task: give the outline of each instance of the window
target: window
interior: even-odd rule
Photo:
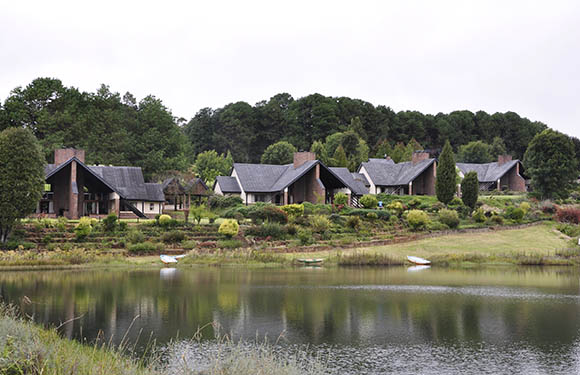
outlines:
[[[150,203],[150,204],[149,208],[150,206],[150,211],[154,211],[155,207],[155,204],[154,203]]]

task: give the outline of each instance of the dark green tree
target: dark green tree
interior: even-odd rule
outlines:
[[[332,161],[332,166],[339,167],[348,167],[348,162],[346,154],[341,144],[336,150],[333,156]]]
[[[462,200],[464,204],[472,210],[474,209],[478,199],[479,189],[479,182],[477,172],[472,171],[465,174],[463,181],[461,183]]]
[[[436,187],[436,193],[438,200],[447,205],[452,200],[456,190],[456,169],[453,151],[449,142],[447,140],[439,157],[439,163],[437,168]]]
[[[375,150],[375,158],[385,158],[388,156],[390,157],[392,152],[392,148],[387,140],[382,140],[376,145]]]
[[[460,146],[458,152],[458,161],[465,163],[487,163],[492,161],[493,159],[490,152],[490,147],[487,143],[480,141],[472,141],[467,144]]]
[[[275,164],[280,165],[289,164],[293,162],[293,156],[297,149],[291,144],[285,141],[281,141],[276,143],[272,144],[266,148],[261,158],[261,163],[266,164]]]
[[[316,154],[316,158],[322,162],[323,164],[328,165],[329,163],[329,158],[325,147],[323,142],[319,141],[315,141],[312,145],[310,151]]]
[[[575,156],[575,149],[572,140],[564,134],[550,129],[546,129],[534,137],[525,153],[524,160],[524,164],[526,168],[526,174],[531,177],[531,182],[535,195],[542,199],[563,198],[567,197],[570,190],[578,177],[578,163]]]
[[[501,138],[497,136],[495,137],[494,137],[489,150],[490,155],[493,160],[497,160],[498,156],[507,154],[507,150],[505,144],[505,143],[502,138]]]
[[[38,202],[41,199],[44,185],[44,158],[37,140],[29,130],[21,128],[10,128],[0,132],[0,243],[5,244],[15,222],[34,212]]]

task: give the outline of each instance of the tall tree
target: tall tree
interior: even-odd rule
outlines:
[[[289,164],[293,162],[293,156],[297,149],[291,144],[285,141],[281,141],[268,146],[265,151],[261,158],[261,163],[266,164],[275,164],[280,165]]]
[[[467,144],[460,146],[458,152],[458,161],[465,163],[487,163],[493,160],[491,156],[490,150],[490,146],[486,143],[481,141],[472,141]]]
[[[323,142],[319,141],[315,141],[312,145],[310,151],[316,154],[316,158],[322,162],[324,164],[328,165],[329,163],[329,158],[325,147]]]
[[[566,198],[569,192],[578,177],[578,162],[576,159],[574,145],[570,138],[563,134],[553,130],[547,129],[534,137],[527,150],[524,157],[524,164],[526,167],[526,172],[531,178],[531,183],[534,190],[534,194],[543,199],[560,198]]]
[[[505,144],[505,142],[500,137],[496,136],[497,137],[494,137],[491,146],[490,144],[489,152],[492,159],[497,160],[498,156],[507,154],[507,150]]]
[[[439,162],[437,170],[436,185],[436,193],[438,200],[447,205],[453,198],[456,188],[456,169],[453,151],[448,140],[444,146],[439,158]]]
[[[472,171],[465,174],[463,181],[461,183],[462,200],[464,204],[472,210],[474,209],[478,199],[479,189],[479,182],[477,172]]]
[[[198,154],[195,162],[194,169],[197,175],[209,186],[213,185],[214,181],[217,176],[225,176],[229,175],[233,166],[233,162],[231,154],[226,155],[222,154],[220,155],[214,150],[210,150]]]
[[[44,184],[44,158],[39,145],[33,134],[29,130],[21,128],[10,128],[0,132],[0,243],[5,244],[15,222],[34,212],[38,202],[42,196]]]
[[[332,166],[339,167],[348,167],[349,164],[347,158],[346,154],[342,145],[339,145],[335,152],[333,156],[332,162]]]

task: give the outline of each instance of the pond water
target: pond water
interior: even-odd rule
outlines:
[[[276,344],[277,350],[309,353],[323,359],[335,374],[377,374],[386,372],[403,374],[510,373],[543,374],[580,373],[580,272],[573,268],[493,268],[458,270],[433,268],[414,271],[404,267],[376,268],[323,268],[264,269],[194,267],[188,268],[7,272],[0,273],[0,295],[3,300],[17,304],[38,322],[55,326],[69,320],[60,330],[67,337],[91,341],[98,337],[118,343],[124,338],[141,349],[152,336],[161,345],[177,338],[189,338],[201,327],[205,339],[210,340],[217,331],[248,340],[265,339]],[[183,350],[193,357],[200,355],[193,346],[184,342]]]

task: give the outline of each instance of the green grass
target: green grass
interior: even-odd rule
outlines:
[[[82,375],[86,374],[103,375],[170,375],[176,374],[255,375],[298,375],[327,373],[320,362],[306,356],[287,356],[275,352],[273,346],[266,342],[259,344],[249,344],[241,341],[233,342],[223,335],[212,343],[213,351],[204,354],[205,364],[198,361],[189,362],[185,360],[184,343],[180,342],[176,346],[160,351],[151,344],[140,358],[131,357],[125,354],[132,349],[125,342],[116,347],[109,343],[82,344],[78,342],[60,337],[55,329],[47,329],[17,316],[13,307],[0,304],[0,374],[11,375],[39,374],[48,375]],[[193,336],[192,343],[198,342],[202,338]],[[161,355],[166,357],[163,361]]]
[[[398,244],[353,249],[333,250],[294,254],[283,254],[289,258],[302,257],[325,258],[331,262],[337,262],[340,257],[344,258],[355,255],[360,258],[366,254],[372,254],[371,258],[379,256],[386,256],[392,262],[404,262],[407,255],[414,255],[432,260],[434,264],[453,264],[469,262],[478,263],[552,264],[580,264],[580,247],[573,248],[568,239],[555,231],[553,222],[520,229],[502,230],[489,232],[454,234]],[[563,258],[560,254],[565,250],[567,256]]]

